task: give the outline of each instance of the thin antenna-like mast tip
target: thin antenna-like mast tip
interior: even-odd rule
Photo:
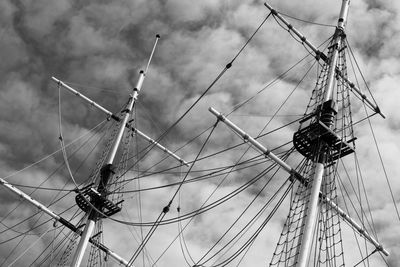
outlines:
[[[144,73],[147,73],[148,69],[154,53],[156,47],[159,39],[160,37],[160,35],[158,34],[156,34],[156,39],[151,53],[146,67]]]

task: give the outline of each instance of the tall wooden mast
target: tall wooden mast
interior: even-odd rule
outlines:
[[[315,144],[317,147],[309,146],[314,152],[313,158],[314,166],[314,176],[312,180],[311,191],[309,200],[306,206],[305,222],[303,226],[299,255],[297,262],[297,266],[302,267],[308,266],[308,259],[311,250],[313,234],[315,229],[319,207],[318,208],[320,190],[325,168],[325,165],[329,156],[330,146],[327,142],[322,141]],[[339,53],[340,45],[343,39],[349,5],[350,0],[343,0],[336,30],[334,36],[334,40],[328,54],[329,62],[328,76],[324,94],[324,101],[320,107],[321,112],[320,117],[321,122],[330,129],[332,127],[336,113],[333,95],[335,80],[336,67]]]
[[[120,211],[120,208],[114,203],[106,199],[107,193],[107,185],[114,171],[114,166],[113,164],[127,124],[136,100],[143,84],[145,77],[145,71],[141,70],[139,76],[136,87],[132,89],[132,94],[130,95],[128,103],[118,131],[105,163],[101,169],[99,180],[97,182],[97,190],[93,190],[93,188],[89,188],[85,193],[91,199],[96,199],[90,204],[91,208],[82,208],[88,210],[87,212],[88,218],[82,235],[72,261],[72,266],[76,267],[80,266],[90,238],[96,225],[96,221],[101,218],[101,217],[98,211],[104,212],[108,217]],[[88,204],[84,194],[79,194],[76,199],[79,206],[85,207]],[[149,60],[150,62],[159,38],[158,34]],[[146,67],[147,72],[148,67]]]

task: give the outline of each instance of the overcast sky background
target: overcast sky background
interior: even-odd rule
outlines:
[[[75,1],[57,0],[17,1],[3,0],[0,4],[0,174],[5,177],[59,149],[58,136],[58,92],[55,84],[51,82],[51,75],[69,83],[113,112],[119,111],[131,88],[135,86],[138,71],[145,66],[157,33],[162,35],[139,99],[138,112],[138,127],[155,138],[179,117],[207,87],[247,40],[268,13],[262,1],[186,1],[182,0],[138,1]],[[398,156],[400,152],[400,113],[398,109],[400,74],[400,47],[400,2],[393,0],[352,0],[348,20],[347,37],[377,102],[387,118],[373,117],[372,121],[396,201],[400,204],[400,172]],[[163,141],[173,150],[212,124],[216,119],[206,110],[210,105],[227,114],[236,105],[254,94],[270,81],[306,54],[306,50],[270,18],[235,62],[233,66],[192,111]],[[370,132],[368,123],[361,123],[356,130],[358,154],[380,241],[392,253],[388,260],[390,266],[400,266],[400,227]],[[303,65],[290,77],[260,95],[237,114],[256,115],[250,117],[232,116],[232,120],[252,134],[257,134],[271,115],[279,106],[308,67],[308,63]],[[306,20],[332,25],[336,24],[341,1],[315,0],[270,0],[270,4],[282,12]],[[63,115],[63,133],[67,141],[77,138],[104,119],[104,115],[65,92],[62,105]],[[213,240],[219,230],[225,227],[224,221],[234,217],[235,211],[227,208],[219,214],[203,219],[187,238],[192,253],[198,257],[208,240]],[[242,266],[264,266],[269,260],[282,226],[282,221],[273,222],[268,232],[261,235],[255,248],[245,260]],[[312,90],[315,75],[307,78],[280,114],[285,115],[303,114]],[[35,185],[63,160],[59,157],[47,160],[41,166],[11,177],[9,181]],[[314,44],[319,45],[333,33],[334,28],[317,26],[291,20]],[[206,183],[200,188],[185,186],[185,194],[193,196],[187,206],[194,206],[204,200],[214,186]],[[222,144],[238,142],[221,124],[210,142],[215,148]],[[133,249],[123,245],[126,237],[116,234],[107,240],[108,245],[123,255],[131,255]],[[176,233],[176,229],[166,228],[153,242],[156,256]],[[273,147],[290,140],[296,126],[264,140],[266,145]],[[0,214],[6,214],[17,201],[1,190]],[[173,260],[175,266],[185,266],[177,252],[166,254],[159,266],[165,266]],[[10,225],[31,213],[27,206],[3,222]],[[201,144],[199,141],[180,153],[187,160],[193,159]],[[237,199],[234,205],[243,205],[253,197],[251,191]],[[272,129],[294,118],[279,117],[267,129]],[[359,118],[363,116],[363,108],[355,98],[354,115]],[[220,161],[207,164],[231,163],[238,159],[233,153]],[[58,187],[69,178],[59,175],[49,185]],[[165,183],[165,177],[158,177],[143,184],[151,186]],[[163,191],[147,198],[167,199],[172,191]],[[154,201],[144,205],[144,211],[161,209]],[[373,266],[382,266],[381,258],[375,255],[372,260]],[[0,248],[2,257],[8,254],[9,246],[2,244]],[[46,201],[49,196],[42,192],[36,196]],[[344,255],[354,263],[353,253]],[[148,158],[143,165],[152,163],[154,159]],[[286,209],[279,211],[281,219]],[[232,188],[225,186],[226,193]]]

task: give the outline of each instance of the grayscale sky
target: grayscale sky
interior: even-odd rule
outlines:
[[[20,1],[1,0],[0,8],[0,177],[6,177],[59,149],[58,106],[58,86],[50,80],[52,76],[59,78],[115,113],[125,102],[130,91],[135,85],[139,70],[145,66],[157,33],[162,35],[139,98],[137,127],[155,138],[166,129],[195,101],[239,50],[269,12],[260,1],[240,0],[206,0],[202,1],[168,0],[79,1],[55,0]],[[371,120],[395,199],[400,205],[400,137],[399,87],[400,81],[400,0],[352,0],[348,18],[347,37],[359,65],[376,101],[387,118],[374,116]],[[252,96],[277,76],[307,54],[307,50],[270,18],[227,72],[191,112],[162,142],[175,149],[215,122],[215,118],[206,110],[210,105],[227,114],[239,103]],[[386,259],[390,266],[400,266],[400,221],[397,217],[368,122],[364,121],[356,129],[358,157],[379,240],[392,254]],[[232,116],[233,121],[255,135],[285,99],[307,68],[305,63],[289,78],[260,94],[238,114],[248,116]],[[62,95],[63,134],[67,143],[86,133],[103,119],[104,115],[64,91]],[[305,20],[335,26],[341,0],[270,0],[270,4],[284,13]],[[204,249],[205,240],[216,238],[218,233],[235,214],[225,210],[220,214],[196,222],[196,228],[187,238],[191,253],[198,257]],[[278,219],[259,236],[256,248],[247,258],[243,266],[266,266],[282,227],[282,219],[288,209],[279,210]],[[272,129],[290,121],[287,115],[303,114],[314,85],[314,76],[307,77],[280,114],[268,129]],[[60,155],[36,167],[6,178],[11,182],[34,186],[63,160]],[[319,45],[333,34],[334,27],[314,25],[287,18],[292,24],[298,26],[313,44]],[[176,234],[176,229],[166,228],[149,243],[156,248],[149,253],[156,256]],[[186,194],[193,196],[188,206],[197,206],[214,187],[211,183],[201,188],[187,185]],[[132,249],[120,233],[109,236],[107,244],[128,257],[132,254]],[[143,210],[159,210],[168,200],[169,190],[146,198]],[[17,204],[17,199],[0,189],[0,215],[6,214]],[[32,213],[27,204],[2,222],[1,231]],[[289,140],[297,126],[265,140],[267,146],[274,147]],[[239,141],[220,124],[218,134],[210,141],[216,148],[228,138],[232,143]],[[173,266],[166,263],[173,261],[175,266],[186,266],[179,252],[168,253],[160,262],[160,266]],[[198,142],[179,153],[186,159],[193,160],[202,143]],[[59,175],[45,185],[58,188],[69,179],[67,175]],[[365,117],[364,110],[358,99],[354,97],[354,119]],[[10,247],[6,244],[0,244],[0,265],[9,253]],[[160,176],[158,180],[144,181],[144,185],[152,186],[164,184],[166,178]],[[44,201],[49,201],[49,191],[37,191],[34,196]],[[251,191],[235,201],[234,207],[251,199]],[[384,266],[381,258],[374,254],[371,266]],[[344,255],[353,263],[357,261],[356,251]],[[232,163],[237,159],[233,153],[223,163]],[[345,251],[354,249],[355,243],[345,243]],[[352,234],[347,225],[343,224],[345,236]],[[116,224],[106,224],[105,229],[115,230]],[[150,156],[142,165],[150,164],[154,161]],[[18,265],[25,266],[30,260],[25,258]],[[13,254],[8,263],[18,256]],[[356,80],[363,85],[359,75]]]

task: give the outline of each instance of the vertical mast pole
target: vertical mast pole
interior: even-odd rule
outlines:
[[[328,75],[328,80],[326,86],[324,98],[325,101],[331,100],[333,97],[333,90],[335,78],[336,68],[337,61],[339,52],[339,48],[341,44],[345,28],[350,0],[343,0],[336,30],[334,35],[333,50],[331,53],[329,70]]]
[[[310,190],[310,197],[305,210],[306,214],[305,221],[303,228],[303,232],[297,264],[296,266],[303,267],[309,266],[309,256],[311,252],[313,240],[313,235],[315,230],[319,207],[318,206],[320,189],[324,173],[324,164],[326,156],[321,147],[318,147],[317,154],[315,156],[313,180]],[[324,94],[324,104],[333,100],[333,94],[335,82],[336,65],[338,60],[339,50],[344,33],[350,0],[342,0],[342,4],[337,27],[334,36],[334,41],[332,45],[329,60],[329,66],[327,82]],[[326,125],[329,127],[332,125]]]
[[[113,171],[113,164],[116,154],[121,142],[124,133],[125,127],[129,119],[131,113],[140,91],[147,71],[156,47],[158,41],[160,37],[157,33],[155,43],[148,62],[146,67],[146,71],[141,70],[139,74],[139,78],[137,82],[136,86],[132,91],[132,95],[130,95],[129,101],[126,109],[124,110],[125,114],[121,122],[119,130],[117,135],[114,141],[111,149],[109,153],[105,164],[101,170],[101,176],[98,182],[98,190],[100,194],[106,194],[105,190],[109,179]],[[96,222],[98,218],[98,215],[96,211],[92,209],[92,210],[88,212],[88,217],[83,233],[81,237],[76,251],[72,261],[72,267],[79,267],[81,263],[88,244],[91,236],[95,227]]]

